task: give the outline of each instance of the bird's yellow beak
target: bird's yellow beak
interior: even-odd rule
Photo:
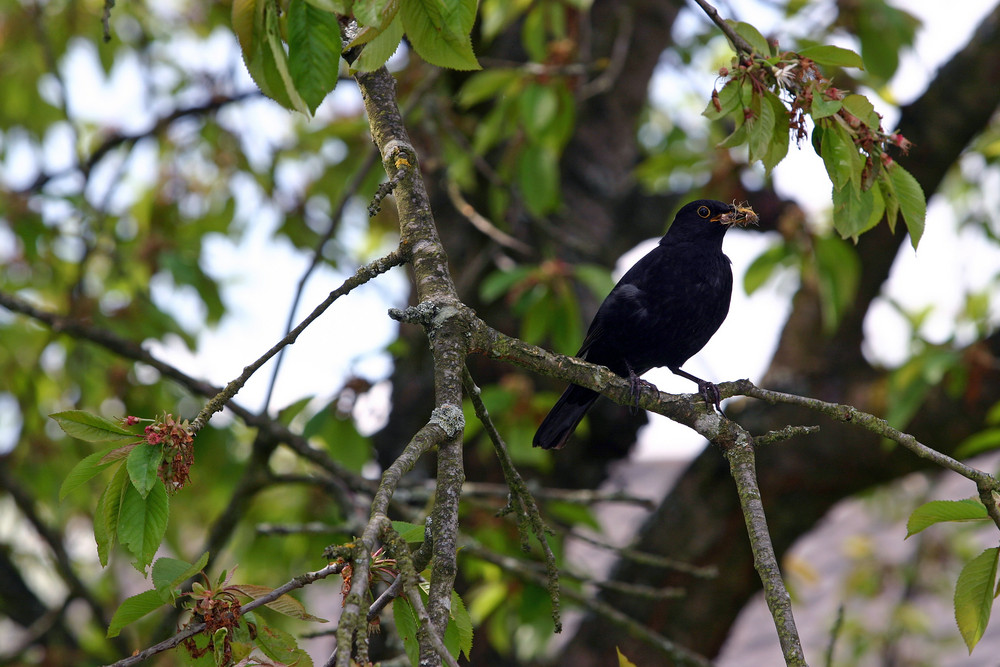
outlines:
[[[739,225],[743,226],[752,224],[755,225],[759,222],[759,217],[748,204],[742,204],[738,205],[734,203],[732,211],[713,218],[713,221],[717,221],[725,225]]]

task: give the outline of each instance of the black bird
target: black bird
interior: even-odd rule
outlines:
[[[638,392],[638,377],[652,368],[665,366],[674,373],[696,382],[707,403],[719,406],[719,391],[715,385],[690,374],[679,368],[709,341],[727,316],[730,304],[733,280],[729,258],[722,251],[723,238],[730,225],[757,223],[757,215],[748,207],[732,205],[713,200],[697,200],[682,207],[656,248],[642,258],[624,275],[599,308],[577,356],[590,362],[605,366],[618,375],[630,378]],[[577,385],[570,385],[543,421],[533,439],[533,445],[545,449],[561,448],[600,394]]]

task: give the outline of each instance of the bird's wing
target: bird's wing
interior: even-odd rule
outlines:
[[[648,294],[637,285],[623,281],[618,283],[599,308],[577,355],[586,360],[588,351],[595,342],[603,337],[610,326],[634,326],[640,323],[648,314]],[[622,315],[626,316],[623,320]]]

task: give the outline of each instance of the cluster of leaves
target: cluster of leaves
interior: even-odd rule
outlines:
[[[547,337],[551,339],[556,350],[566,354],[574,353],[583,338],[578,300],[574,287],[578,282],[589,289],[597,299],[603,299],[611,290],[613,282],[608,271],[602,267],[586,264],[572,265],[556,260],[549,260],[538,265],[522,264],[510,270],[493,272],[480,285],[480,296],[487,304],[503,297],[521,321],[520,337],[530,343],[537,344]]]
[[[891,158],[886,150],[893,145],[905,153],[910,144],[898,133],[887,133],[881,126],[881,118],[867,98],[858,94],[848,94],[834,87],[818,66],[864,68],[861,57],[848,49],[825,45],[805,47],[796,52],[779,50],[748,23],[733,24],[737,34],[751,46],[753,54],[740,54],[719,75],[727,80],[720,91],[715,91],[703,115],[715,121],[729,116],[736,128],[719,146],[727,149],[747,144],[750,162],[760,160],[769,172],[787,155],[790,132],[800,141],[808,136],[805,120],[808,116],[813,122],[812,145],[822,158],[833,187],[833,225],[842,237],[855,239],[885,218],[892,229],[901,214],[916,248],[923,230],[926,207],[925,196],[913,176]]]
[[[990,619],[993,602],[1000,594],[1000,582],[997,577],[1000,560],[1000,547],[990,547],[965,564],[957,580],[954,595],[955,618],[960,632],[970,654],[984,634]],[[966,499],[954,501],[940,500],[928,502],[915,509],[907,522],[907,538],[935,524],[943,522],[991,522],[986,508],[979,499]]]
[[[186,600],[185,605],[192,613],[190,623],[205,623],[205,631],[183,641],[188,663],[198,665],[228,665],[235,661],[243,664],[255,648],[278,664],[309,666],[313,664],[308,654],[299,648],[293,636],[277,628],[260,623],[252,612],[241,612],[242,601],[263,598],[274,590],[260,585],[231,584],[232,572],[223,571],[212,585],[203,571],[209,557],[206,553],[194,564],[177,559],[164,557],[156,560],[151,569],[151,577],[154,588],[132,596],[123,601],[112,618],[108,632],[109,637],[117,636],[125,626],[166,605],[172,605],[180,599]],[[306,612],[302,604],[287,594],[265,603],[268,608],[288,616],[310,622],[328,622]],[[205,583],[193,582],[190,592],[183,592],[180,587],[192,577],[200,574]]]
[[[65,479],[60,490],[60,499],[105,470],[117,464],[117,468],[110,482],[101,495],[94,513],[94,528],[101,565],[106,566],[111,548],[119,541],[133,554],[135,567],[143,573],[151,562],[166,532],[169,514],[168,494],[179,490],[188,479],[193,457],[192,438],[185,423],[178,422],[168,414],[146,426],[142,434],[136,432],[135,425],[141,420],[131,417],[116,422],[84,411],[73,410],[50,415],[68,435],[88,442],[99,443],[116,443],[112,447],[90,454],[76,465]]]
[[[357,71],[372,71],[382,66],[397,49],[404,35],[417,53],[431,64],[461,70],[480,69],[472,48],[470,34],[476,14],[476,0],[458,0],[442,4],[412,0],[386,0],[375,2],[354,2],[350,0],[290,0],[286,3],[267,0],[237,0],[232,7],[232,25],[240,43],[248,70],[262,92],[283,106],[310,115],[335,87],[339,77],[341,51],[357,48],[361,51],[352,54],[352,67]],[[340,21],[352,18],[357,21],[360,31],[347,44],[343,43]]]

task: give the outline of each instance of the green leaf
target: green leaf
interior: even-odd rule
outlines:
[[[507,293],[513,286],[527,278],[536,268],[532,266],[522,265],[509,270],[497,270],[487,276],[480,284],[480,298],[487,303],[494,301]]]
[[[926,200],[922,189],[914,177],[897,163],[893,161],[887,169],[889,178],[894,188],[899,207],[910,235],[913,248],[916,249],[924,229],[926,213]]]
[[[880,119],[871,102],[864,96],[857,94],[849,94],[842,101],[843,106],[846,110],[864,123],[872,130],[877,130],[880,126]]]
[[[746,124],[748,128],[748,137],[749,159],[751,163],[761,159],[766,155],[774,134],[775,124],[775,114],[773,106],[759,96],[755,96],[752,105],[754,115]]]
[[[573,273],[576,279],[585,285],[597,299],[603,300],[608,295],[615,285],[615,282],[611,273],[606,267],[593,264],[581,264],[573,266]]]
[[[306,0],[311,4],[321,10],[338,14],[345,16],[350,14],[352,8],[353,0]]]
[[[315,616],[308,613],[300,602],[288,594],[284,594],[272,601],[265,603],[266,607],[283,614],[302,620],[317,622],[329,622],[324,619]],[[228,589],[237,591],[253,599],[260,598],[273,592],[272,588],[264,586],[248,584],[229,585]]]
[[[163,455],[163,447],[158,445],[140,444],[132,449],[126,460],[126,465],[132,484],[143,498],[147,496],[158,478],[158,471]]]
[[[743,107],[745,102],[749,100],[750,85],[747,77],[740,79],[730,79],[718,93],[719,109],[711,100],[702,114],[711,120],[717,120]]]
[[[954,501],[932,501],[922,504],[912,512],[907,522],[907,538],[937,523],[944,522],[960,522],[984,520],[989,518],[985,506],[979,501],[974,498]]]
[[[460,88],[457,97],[459,106],[466,108],[495,97],[509,91],[514,84],[521,81],[523,75],[515,69],[488,69],[471,75]]]
[[[48,415],[54,419],[66,434],[72,437],[89,442],[119,442],[134,441],[140,439],[137,434],[127,430],[114,421],[80,410],[71,410]]]
[[[112,465],[115,461],[106,461],[102,459],[115,448],[109,448],[89,455],[76,464],[64,480],[60,488],[59,495],[60,502],[70,493]]]
[[[803,57],[808,58],[821,65],[864,69],[864,62],[860,55],[848,49],[830,45],[817,45],[807,47],[798,51],[798,54]]]
[[[473,626],[471,618],[462,599],[456,591],[452,590],[450,615],[458,636],[458,651],[455,652],[456,659],[460,657],[460,653],[464,653],[467,659],[471,660],[471,653],[473,642]]]
[[[115,612],[110,622],[107,634],[108,639],[118,636],[124,627],[153,611],[164,606],[164,602],[156,590],[148,590],[125,599]]]
[[[400,13],[405,31],[415,51],[426,61],[437,66],[460,70],[477,70],[481,68],[473,52],[470,35],[475,20],[477,0],[407,0],[401,7]]]
[[[419,660],[419,647],[417,639],[418,622],[412,606],[405,597],[397,597],[392,602],[393,620],[399,638],[402,642],[405,651],[413,667],[417,667]]]
[[[520,124],[526,131],[529,137],[536,141],[541,141],[549,130],[550,126],[556,118],[559,106],[558,93],[549,85],[543,85],[536,83],[530,83],[518,97]]]
[[[209,560],[209,554],[205,551],[196,563],[192,564],[182,560],[166,557],[161,557],[154,562],[151,572],[152,581],[155,589],[166,602],[172,599],[174,590],[190,578],[203,570]]]
[[[635,663],[629,660],[620,650],[620,648],[616,647],[617,654],[618,660],[618,667],[636,667]]]
[[[838,233],[844,238],[856,239],[858,235],[867,229],[876,206],[875,197],[871,190],[863,191],[854,183],[848,183],[839,189],[835,189],[833,193],[833,224]]]
[[[727,19],[727,23],[734,26],[736,33],[749,43],[755,54],[765,58],[771,56],[771,50],[770,45],[760,32],[752,25],[744,22],[734,23]]]
[[[392,526],[402,539],[409,544],[420,543],[424,542],[425,533],[425,529],[423,525],[409,523],[401,521],[393,521]]]
[[[265,625],[257,625],[257,631],[256,644],[265,655],[281,665],[293,665],[297,667],[313,667],[312,659],[304,650],[298,647],[295,637],[281,629]]]
[[[517,168],[518,184],[525,203],[533,215],[542,216],[552,212],[558,205],[560,200],[558,157],[555,151],[541,144],[529,144],[523,149],[518,157]]]
[[[312,114],[326,96],[337,84],[339,72],[339,62],[342,45],[339,24],[335,14],[321,10],[304,0],[290,0],[288,12],[288,32],[289,36],[288,67],[294,85]]]
[[[126,488],[132,488],[125,464],[119,466],[111,482],[102,494],[95,512],[94,526],[99,558],[103,567],[107,566],[111,549],[117,540],[119,532],[120,517],[122,502]]]
[[[795,255],[787,244],[782,241],[767,249],[751,262],[744,274],[743,284],[746,295],[751,295],[758,289],[765,284],[779,267],[786,266],[795,260]]]
[[[954,453],[954,457],[958,459],[964,459],[987,451],[991,451],[1000,448],[1000,428],[993,427],[983,430],[968,437],[957,447]]]
[[[402,20],[398,17],[365,46],[360,55],[351,66],[353,71],[362,72],[370,72],[382,67],[396,51],[401,43],[404,32]]]
[[[989,621],[994,595],[997,569],[998,547],[987,549],[964,566],[958,578],[954,598],[956,622],[970,654],[983,635]]]
[[[772,135],[764,153],[761,159],[768,174],[787,155],[789,146],[789,114],[784,104],[779,97],[769,91],[765,91],[765,100],[773,110],[774,116]]]
[[[848,182],[860,183],[860,172],[863,166],[863,161],[855,145],[850,136],[839,122],[828,122],[822,135],[821,154],[828,174],[835,189],[843,189]]]
[[[126,484],[122,499],[118,530],[118,535],[121,542],[134,556],[136,569],[143,572],[152,561],[165,533],[169,515],[169,502],[166,490],[162,482],[158,478],[149,493],[144,499],[132,484]]]
[[[353,8],[354,16],[361,25],[373,28],[377,31],[383,31],[396,18],[400,5],[400,0],[368,0],[356,3]]]
[[[282,40],[282,35],[276,6],[270,2],[264,2],[264,40],[266,45],[263,49],[266,56],[264,63],[264,74],[269,89],[263,91],[269,95],[273,94],[273,98],[287,108],[295,110],[308,116],[311,112],[308,106],[302,98],[295,86],[295,82],[289,69],[289,62]]]
[[[840,110],[843,105],[842,100],[837,99],[829,100],[825,98],[822,91],[812,86],[813,91],[809,113],[814,121],[834,115]]]

